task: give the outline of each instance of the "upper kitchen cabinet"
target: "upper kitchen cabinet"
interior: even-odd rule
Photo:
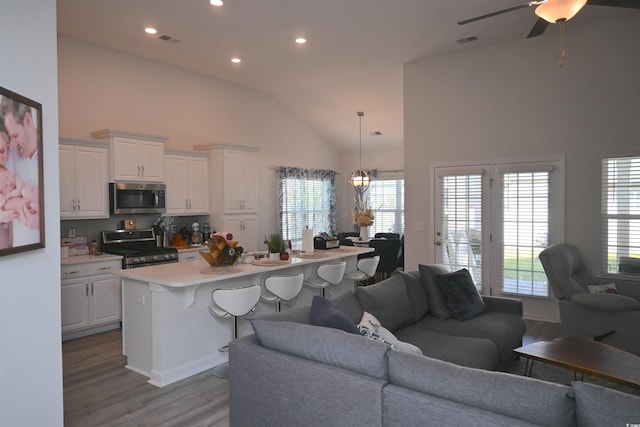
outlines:
[[[223,214],[245,214],[257,212],[257,148],[245,146],[226,144],[201,144],[195,146],[196,150],[210,150],[213,176],[212,181],[218,188],[217,194],[220,194],[222,198]]]
[[[209,144],[198,144],[194,146],[195,151],[209,151],[211,206],[210,214],[215,227],[230,227],[220,231],[230,231],[237,235],[240,245],[249,251],[256,248],[258,240],[257,226],[258,216],[257,204],[258,148],[252,147],[221,143],[213,143]]]
[[[103,141],[68,138],[60,138],[59,143],[60,187],[60,219],[84,219],[109,218],[108,191],[108,176],[109,152],[107,143]]]
[[[166,210],[166,215],[193,215],[209,213],[209,198],[208,155],[203,153],[167,152],[165,158]]]
[[[131,181],[154,182],[164,182],[164,144],[168,138],[160,136],[108,129],[104,129],[92,132],[92,137],[98,139],[111,142],[111,181]]]

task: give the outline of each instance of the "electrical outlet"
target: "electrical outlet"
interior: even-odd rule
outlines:
[[[177,232],[176,231],[176,225],[174,224],[173,223],[170,227],[170,231],[173,233]]]

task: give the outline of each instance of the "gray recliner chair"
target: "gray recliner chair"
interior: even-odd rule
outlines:
[[[568,243],[553,244],[541,252],[539,258],[545,271],[550,286],[558,301],[563,335],[589,337],[640,356],[640,280],[634,283],[624,282],[615,283],[619,294],[607,293],[590,293],[588,286],[607,284],[613,281],[593,277],[583,264],[578,249]]]

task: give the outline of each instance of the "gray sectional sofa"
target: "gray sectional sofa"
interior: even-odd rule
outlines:
[[[431,311],[439,303],[434,296],[429,301],[424,281],[441,270],[432,266],[421,266],[421,272],[405,273],[334,299],[330,306],[337,309],[340,327],[342,321],[357,323],[365,311],[372,313],[399,338],[409,341],[418,346],[424,355],[401,351],[385,342],[337,329],[334,317],[329,316],[333,328],[308,324],[319,320],[309,307],[298,307],[251,320],[255,333],[231,342],[229,355],[230,421],[232,426],[439,426],[462,425],[485,426],[598,426],[621,425],[640,422],[640,398],[586,383],[576,383],[566,386],[489,370],[511,360],[511,349],[520,342],[524,329],[520,304],[515,300],[484,297],[488,310],[468,320],[437,319]]]

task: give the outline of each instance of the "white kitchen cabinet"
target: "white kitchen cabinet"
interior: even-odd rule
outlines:
[[[121,283],[120,278],[108,272],[120,270],[121,266],[121,260],[111,260],[92,263],[73,264],[69,263],[62,266],[61,294],[61,319],[63,339],[73,338],[113,329],[120,327],[121,313]]]
[[[218,165],[222,167],[223,183],[223,202],[225,214],[250,213],[255,213],[257,210],[257,153],[250,151],[246,151],[234,149],[222,149],[219,155],[220,157]]]
[[[189,154],[170,152],[165,155],[165,174],[167,215],[188,215],[209,214],[209,195],[208,156],[200,154]]]
[[[254,147],[243,146],[221,143],[199,144],[193,147],[198,151],[209,151],[211,192],[210,207],[211,220],[216,230],[232,232],[236,241],[247,251],[253,251],[258,249],[258,211],[257,206],[258,194],[257,190],[258,170],[258,149]]]
[[[178,258],[179,262],[188,261],[198,260],[203,259],[199,253],[201,251],[208,251],[208,246],[203,246],[198,248],[182,249],[178,250]]]
[[[257,225],[257,215],[225,215],[223,218],[223,231],[232,233],[234,237],[233,240],[238,242],[240,247],[241,245],[245,251],[254,251],[258,250],[257,243],[257,236],[258,232]]]
[[[109,218],[108,191],[108,144],[102,141],[70,138],[60,138],[59,148],[60,192],[60,213],[61,219],[86,219]]]
[[[161,136],[129,132],[110,129],[104,129],[92,132],[93,138],[111,142],[111,172],[110,177],[111,181],[160,182],[164,182],[164,144],[168,138]]]

